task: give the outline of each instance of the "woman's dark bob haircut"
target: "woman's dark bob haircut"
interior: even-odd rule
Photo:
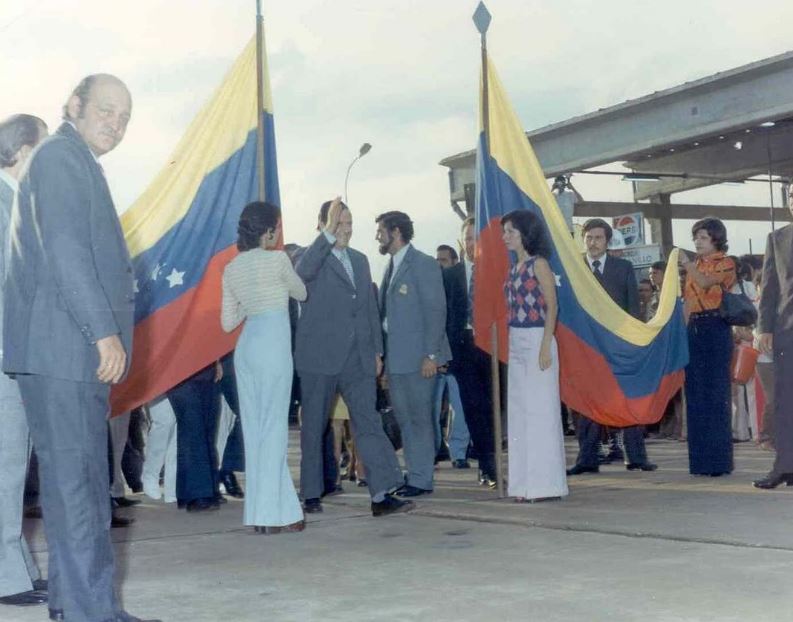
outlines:
[[[697,232],[701,230],[705,231],[711,239],[712,243],[717,251],[727,252],[729,247],[727,240],[727,234],[726,229],[722,221],[714,217],[708,217],[696,222],[692,227],[692,239],[696,236]]]
[[[510,212],[503,216],[501,220],[502,229],[509,222],[515,230],[520,232],[522,245],[528,254],[532,256],[539,256],[549,260],[551,253],[551,246],[547,237],[544,225],[540,218],[530,211],[526,209],[518,209]]]
[[[237,247],[240,252],[246,251],[260,247],[261,237],[271,231],[276,229],[281,218],[280,208],[269,203],[256,201],[248,204],[243,210],[239,220]]]

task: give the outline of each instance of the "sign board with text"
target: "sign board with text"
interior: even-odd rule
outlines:
[[[632,263],[634,268],[646,268],[650,266],[655,262],[662,260],[661,246],[657,244],[647,245],[629,247],[610,252],[610,254],[626,259]]]

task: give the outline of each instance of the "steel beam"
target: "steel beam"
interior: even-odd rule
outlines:
[[[770,207],[759,207],[724,205],[676,204],[664,205],[660,203],[642,203],[598,201],[584,201],[575,203],[574,215],[582,217],[612,217],[635,212],[642,212],[646,218],[697,219],[712,216],[725,221],[747,221],[770,222]],[[786,209],[774,208],[774,217],[776,222],[786,224],[791,221],[790,212]]]
[[[756,127],[766,121],[793,118],[793,51],[766,59],[581,116],[535,130],[527,133],[547,177],[623,160],[634,162],[648,160],[682,146],[689,148],[694,143]],[[442,160],[441,164],[459,172],[461,184],[451,184],[452,199],[462,199],[462,185],[471,180],[475,162],[475,151],[468,151]],[[739,163],[738,170],[747,169],[745,165]]]

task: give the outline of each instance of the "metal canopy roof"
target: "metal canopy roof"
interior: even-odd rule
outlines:
[[[547,178],[618,161],[638,173],[665,173],[679,175],[635,184],[635,199],[639,200],[663,193],[672,193],[731,180],[740,180],[770,172],[787,178],[793,171],[793,51],[782,54],[541,128],[527,133]],[[473,150],[445,158],[440,164],[450,169],[450,188],[452,201],[464,199],[464,185],[474,181],[475,154]],[[760,127],[767,122],[774,122],[773,127]]]

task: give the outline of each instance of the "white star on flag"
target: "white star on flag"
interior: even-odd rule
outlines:
[[[557,287],[561,287],[561,276],[558,274],[554,273],[555,280],[556,284]]]
[[[174,268],[170,274],[166,278],[169,282],[169,289],[179,285],[183,285],[183,278],[185,274],[185,270],[180,272]]]
[[[158,263],[154,268],[151,274],[151,278],[154,282],[155,281],[157,280],[160,274],[162,266]]]

